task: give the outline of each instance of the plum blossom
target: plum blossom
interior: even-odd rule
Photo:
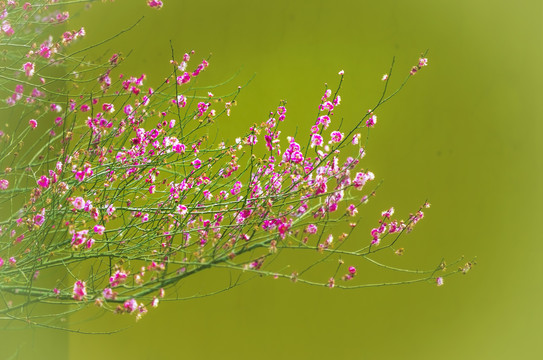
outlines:
[[[85,204],[85,200],[81,197],[77,197],[72,201],[72,205],[73,205],[75,209],[80,210],[81,210],[84,208]]]
[[[27,62],[23,64],[23,70],[28,78],[33,76],[35,71],[35,67],[34,63],[30,62]]]
[[[344,134],[338,131],[333,131],[331,134],[331,142],[334,143],[340,143],[343,138]]]
[[[371,128],[375,126],[377,119],[378,118],[374,115],[372,115],[366,122],[366,126],[369,128]]]
[[[83,300],[87,293],[86,287],[86,283],[80,280],[78,280],[74,283],[73,292],[73,297],[74,299],[79,301]]]
[[[50,184],[50,179],[44,175],[43,174],[37,182],[37,184],[43,188],[48,188]]]

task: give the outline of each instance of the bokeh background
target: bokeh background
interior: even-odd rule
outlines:
[[[290,129],[304,129],[312,123],[326,82],[335,88],[341,68],[346,72],[339,115],[352,124],[377,101],[383,84],[380,79],[396,56],[393,85],[399,83],[427,48],[430,65],[414,77],[405,90],[378,111],[378,123],[370,138],[365,164],[384,182],[375,199],[365,208],[362,220],[367,228],[377,221],[380,211],[392,206],[405,217],[427,199],[433,205],[415,231],[406,238],[403,266],[429,268],[444,258],[450,262],[461,256],[477,257],[477,266],[466,275],[447,278],[444,287],[427,284],[348,291],[315,288],[280,280],[260,279],[213,297],[183,302],[163,303],[135,325],[128,317],[108,316],[80,326],[94,331],[129,326],[125,331],[109,335],[83,335],[36,328],[2,335],[4,349],[18,348],[13,358],[28,359],[214,359],[541,359],[543,352],[539,344],[543,335],[542,196],[542,163],[543,5],[541,1],[374,1],[276,1],[168,0],[160,12],[149,9],[144,0],[120,0],[94,4],[72,18],[71,29],[84,25],[88,35],[83,46],[98,42],[144,18],[134,29],[97,49],[93,56],[133,50],[124,65],[125,73],[144,73],[160,82],[169,70],[170,40],[179,55],[194,48],[196,61],[211,54],[210,67],[202,75],[208,85],[223,81],[241,69],[239,74],[224,90],[233,89],[257,75],[241,95],[231,117],[218,125],[223,136],[233,139],[241,130],[264,119],[282,98],[287,100]],[[214,282],[210,274],[198,281]],[[373,275],[370,270],[362,275],[370,281]]]

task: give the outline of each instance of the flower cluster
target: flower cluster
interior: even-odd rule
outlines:
[[[18,70],[27,78],[24,82],[14,78],[14,92],[5,100],[8,107],[20,104],[33,107],[32,118],[24,118],[27,129],[13,135],[22,141],[31,129],[45,129],[40,139],[18,158],[24,166],[6,166],[0,177],[0,198],[5,199],[16,195],[23,205],[0,224],[0,277],[8,286],[0,285],[1,292],[19,299],[19,306],[24,308],[26,300],[91,303],[113,312],[133,314],[139,319],[165,295],[165,288],[172,287],[208,268],[227,268],[244,273],[287,278],[300,282],[335,288],[369,286],[357,283],[359,270],[352,263],[346,268],[342,259],[333,275],[317,273],[312,280],[306,271],[287,273],[269,260],[283,251],[313,251],[321,257],[351,257],[353,261],[370,260],[374,252],[394,248],[399,236],[412,230],[424,215],[421,208],[406,220],[393,219],[394,207],[384,211],[378,225],[365,237],[352,241],[356,250],[347,250],[344,245],[358,224],[360,208],[375,194],[375,175],[361,164],[366,152],[360,141],[362,131],[375,127],[380,101],[351,128],[342,128],[335,115],[341,104],[340,89],[346,73],[340,71],[339,84],[335,92],[327,88],[319,99],[316,120],[294,136],[285,136],[279,126],[288,120],[286,102],[282,102],[263,121],[247,128],[234,143],[208,139],[209,128],[231,115],[240,87],[230,95],[198,94],[193,79],[201,75],[210,64],[207,58],[194,63],[195,52],[187,52],[180,58],[172,58],[164,81],[154,88],[148,87],[145,73],[134,76],[118,73],[123,58],[115,53],[107,63],[96,66],[97,72],[85,71],[94,84],[75,96],[68,94],[62,99],[48,89],[43,66],[59,60],[65,47],[86,33],[83,29],[63,33],[56,41],[49,37],[29,47]],[[11,12],[26,12],[31,6],[14,4],[1,6],[3,36],[18,36],[18,28],[8,21]],[[51,287],[44,275],[61,265],[67,274]],[[50,25],[67,21],[69,13],[42,14],[43,21]],[[3,159],[20,151],[11,146],[3,150]],[[433,269],[424,274],[420,281],[435,281]],[[28,81],[39,78],[30,94],[26,92]],[[162,8],[162,1],[147,1],[150,7]],[[349,232],[340,232],[335,225],[348,224]],[[428,60],[420,58],[416,71],[426,65]],[[388,234],[397,234],[390,242],[385,239]],[[0,142],[7,137],[1,132]]]

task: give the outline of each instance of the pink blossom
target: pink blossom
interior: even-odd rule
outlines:
[[[50,179],[44,175],[43,174],[37,182],[38,185],[44,188],[48,188],[50,184]]]
[[[129,299],[131,300],[126,300],[124,304],[124,308],[130,313],[134,312],[137,308],[138,306],[137,301],[134,299]]]
[[[4,264],[4,262],[3,258],[0,257],[0,266],[1,268]]]
[[[130,115],[133,111],[133,107],[129,104],[127,105],[123,108],[123,110],[126,115]]]
[[[51,51],[50,47],[44,44],[42,44],[40,45],[40,49],[38,52],[39,55],[46,59],[49,59],[51,56]]]
[[[102,110],[105,112],[112,113],[115,111],[114,105],[110,103],[104,103],[102,106]]]
[[[116,209],[113,205],[108,205],[110,206],[107,206],[106,212],[109,216],[113,216],[112,215]]]
[[[358,210],[354,204],[350,204],[347,208],[347,213],[351,216],[355,216],[358,212]]]
[[[11,26],[9,22],[6,20],[5,20],[2,22],[1,29],[7,36],[10,36],[14,34],[14,30]]]
[[[95,233],[99,235],[103,235],[105,230],[105,227],[102,225],[96,224],[98,225],[95,225],[93,229]]]
[[[111,287],[115,287],[118,286],[126,281],[128,274],[125,272],[121,270],[117,270],[110,278],[109,280],[110,284]]]
[[[30,62],[27,62],[23,64],[23,70],[25,73],[27,77],[32,77],[35,71],[35,67],[34,63]]]
[[[72,201],[72,205],[73,205],[75,209],[80,210],[81,210],[84,208],[85,204],[85,200],[81,197],[77,197]]]
[[[361,139],[361,135],[362,134],[358,133],[354,135],[353,134],[352,142],[351,140],[352,145],[357,145],[359,142],[360,137]]]
[[[327,129],[330,123],[330,117],[327,115],[323,115],[318,118],[317,121],[316,125],[322,124],[324,129]]]
[[[73,292],[73,298],[76,300],[81,301],[87,294],[86,287],[86,283],[80,280],[78,280],[74,283]]]
[[[17,259],[16,261],[15,257],[10,257],[8,260],[9,263],[12,267],[16,265]]]
[[[76,248],[80,245],[87,241],[88,230],[80,230],[82,231],[74,232],[72,236],[71,243],[74,248]]]
[[[444,283],[444,281],[442,277],[438,277],[437,276],[436,281],[437,286],[442,286]]]
[[[381,216],[388,218],[390,218],[394,213],[394,209],[392,206],[391,208],[387,210],[382,212]]]
[[[376,123],[377,117],[374,115],[372,115],[366,122],[366,126],[369,128],[374,127]]]
[[[195,160],[190,163],[192,164],[195,169],[199,169],[200,168],[202,164],[201,160],[197,159],[195,159]]]
[[[297,164],[302,163],[304,159],[303,154],[299,151],[295,151],[291,154],[290,159],[290,161],[295,163]]]
[[[308,224],[305,230],[306,233],[313,234],[317,233],[318,228],[317,227],[315,224]]]
[[[428,62],[428,59],[426,58],[420,58],[419,61],[418,66],[420,67],[427,66]]]
[[[92,247],[95,242],[96,241],[92,238],[91,238],[87,240],[86,244],[86,248],[89,249]]]
[[[111,288],[104,288],[103,292],[102,293],[103,297],[107,300],[113,300],[116,298],[117,294],[118,293],[114,292]]]
[[[322,111],[326,111],[324,110],[331,111],[334,109],[334,105],[330,101],[326,101],[326,102],[320,105],[319,110]]]
[[[5,179],[0,179],[0,190],[7,190],[9,186],[9,181]]]
[[[338,131],[333,131],[331,134],[331,139],[332,143],[338,143],[342,141],[344,134]]]
[[[184,72],[183,75],[177,77],[177,84],[180,85],[187,83],[190,81],[191,76],[188,72]]]
[[[162,1],[158,0],[149,0],[148,2],[148,6],[159,9],[162,8],[163,4]]]
[[[90,200],[86,200],[84,205],[83,210],[87,212],[91,211],[93,209],[92,202]]]
[[[355,275],[357,270],[356,269],[354,266],[350,266],[348,269],[348,270],[351,275]]]
[[[76,171],[75,175],[75,179],[81,182],[82,181],[84,180],[85,176],[85,172],[81,171]]]
[[[311,138],[311,147],[317,146],[321,146],[322,145],[324,141],[321,135],[319,134],[313,134]]]
[[[247,138],[247,144],[251,145],[255,145],[257,143],[257,139],[256,135],[249,135]]]
[[[372,172],[370,172],[364,173],[360,172],[356,174],[355,178],[352,182],[353,186],[358,190],[361,190],[364,185],[368,181],[374,180],[375,176]]]
[[[184,205],[178,205],[177,207],[177,211],[180,215],[184,215],[186,214],[188,210],[186,206]]]
[[[38,226],[44,225],[43,224],[45,220],[45,208],[42,208],[41,212],[35,215],[33,219],[34,224]]]
[[[233,195],[238,195],[242,187],[242,183],[239,181],[237,181],[234,185],[230,192]]]

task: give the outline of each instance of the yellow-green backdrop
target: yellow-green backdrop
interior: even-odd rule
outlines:
[[[125,65],[125,72],[146,73],[157,81],[169,70],[170,39],[178,54],[194,48],[197,60],[212,53],[210,68],[202,75],[209,84],[224,80],[241,68],[232,86],[245,83],[255,72],[256,77],[240,96],[232,117],[218,125],[225,137],[234,138],[239,131],[264,119],[282,98],[288,100],[288,122],[304,128],[314,120],[315,108],[326,82],[335,87],[338,70],[346,70],[341,117],[353,122],[375,103],[382,85],[380,78],[396,55],[396,74],[403,76],[427,48],[429,65],[394,99],[379,111],[377,128],[371,134],[365,163],[384,183],[374,201],[366,208],[362,222],[375,223],[381,210],[393,206],[404,216],[428,199],[432,206],[423,222],[406,240],[405,266],[433,267],[443,257],[450,261],[462,255],[477,256],[478,265],[468,275],[449,278],[442,288],[429,284],[350,291],[330,290],[264,278],[222,294],[194,301],[164,303],[138,323],[110,315],[85,328],[93,330],[132,325],[118,334],[91,336],[37,329],[2,334],[3,349],[20,349],[16,359],[472,359],[541,359],[543,352],[538,343],[543,335],[542,227],[542,126],[543,2],[537,1],[460,0],[456,1],[286,1],[204,1],[166,0],[163,10],[151,11],[144,0],[117,0],[112,3],[97,3],[73,17],[70,27],[86,26],[88,44],[99,41],[145,17],[135,29],[100,48],[98,53],[133,50]],[[371,281],[372,272],[361,275]],[[201,281],[213,281],[210,275]]]

